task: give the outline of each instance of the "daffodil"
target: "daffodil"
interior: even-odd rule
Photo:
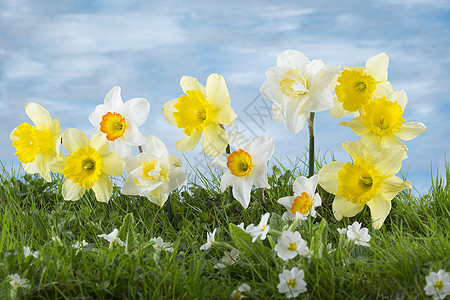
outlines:
[[[291,132],[296,133],[300,131],[304,126],[310,112],[318,112],[328,110],[333,106],[333,99],[332,90],[330,84],[338,71],[338,67],[325,65],[321,60],[317,59],[310,61],[302,52],[294,50],[286,50],[278,55],[277,60],[277,66],[268,69],[266,73],[267,77],[267,81],[261,86],[261,94],[266,98],[273,102],[273,110],[274,120],[284,122],[286,126]]]
[[[395,145],[404,145],[398,138],[405,140],[410,140],[416,137],[422,133],[427,129],[423,123],[419,122],[412,122],[406,123],[402,116],[407,103],[407,94],[403,91],[395,91],[388,100],[385,96],[378,98],[363,105],[362,110],[363,114],[348,122],[343,121],[338,124],[345,126],[349,126],[356,135],[361,136],[360,141],[367,145],[378,149],[385,148]]]
[[[432,271],[426,278],[426,285],[424,289],[426,295],[433,297],[434,300],[442,299],[446,298],[446,296],[450,295],[450,274],[441,268],[437,273]]]
[[[161,140],[154,136],[149,136],[145,142],[144,151],[135,156],[124,156],[126,164],[125,168],[129,176],[125,182],[122,191],[123,195],[137,195],[148,198],[152,202],[162,207],[167,200],[171,191],[181,186],[186,184],[187,178],[181,167],[181,159],[174,155],[169,155],[166,147]]]
[[[388,79],[388,70],[389,59],[386,53],[382,53],[369,58],[366,63],[365,67],[360,66],[352,67],[344,67],[344,70],[339,73],[335,83],[335,89],[336,97],[334,101],[334,105],[330,112],[332,116],[337,117],[347,114],[354,113],[358,114],[364,105],[372,101],[372,99],[390,95],[393,91],[392,87]]]
[[[147,118],[150,108],[148,101],[144,98],[134,98],[129,100],[124,103],[120,94],[121,90],[119,86],[114,86],[107,94],[104,99],[104,104],[97,105],[94,112],[89,116],[89,120],[94,127],[92,135],[102,132],[110,144],[111,150],[115,152],[121,157],[131,154],[131,147],[143,145],[145,138],[138,129],[140,125],[144,124]]]
[[[230,142],[237,150],[229,154],[223,154],[211,161],[211,166],[225,171],[222,177],[220,187],[223,193],[228,186],[233,186],[233,195],[235,199],[239,201],[244,208],[248,207],[250,200],[250,194],[253,185],[262,188],[270,188],[267,179],[267,164],[274,151],[274,141],[271,137],[259,136],[250,140],[244,135],[234,130],[229,133]]]
[[[301,176],[296,179],[293,185],[294,195],[285,197],[279,199],[277,202],[284,206],[287,210],[283,215],[284,219],[294,220],[297,218],[304,220],[309,215],[315,218],[316,214],[315,208],[321,205],[322,202],[319,194],[315,193],[317,185],[319,181],[319,175],[317,174],[309,178]]]
[[[203,152],[211,156],[218,156],[222,154],[228,145],[228,141],[225,130],[221,127],[221,123],[232,127],[237,116],[232,109],[230,105],[230,97],[223,76],[216,74],[211,74],[207,79],[206,87],[199,83],[197,79],[187,76],[183,76],[179,82],[185,94],[164,104],[163,109],[163,114],[166,120],[171,124],[183,129],[183,133],[187,136],[175,143],[176,149],[183,152],[188,152],[193,151],[204,133],[202,145]]]
[[[11,132],[10,137],[12,144],[16,149],[16,154],[23,167],[26,172],[31,174],[38,173],[47,181],[51,182],[50,171],[50,165],[54,158],[59,155],[59,147],[61,143],[61,139],[62,133],[59,121],[51,118],[47,110],[38,104],[30,102],[26,105],[25,110],[27,115],[33,122],[35,126],[29,124],[24,122],[17,127]]]
[[[298,267],[294,267],[290,270],[284,270],[279,276],[280,283],[277,286],[279,293],[285,294],[287,298],[293,298],[297,297],[301,293],[307,292],[307,285],[304,279],[304,271],[297,268]]]
[[[306,257],[310,255],[310,252],[306,240],[302,239],[301,234],[297,231],[294,232],[290,231],[283,231],[281,236],[278,239],[278,243],[276,244],[274,249],[279,257],[286,261],[295,257],[298,255],[304,256]]]
[[[163,251],[162,250],[169,252],[173,252],[172,244],[167,242],[164,242],[162,238],[160,237],[156,237],[158,238],[152,238],[150,241],[154,242],[153,247],[155,249],[159,251]]]
[[[215,238],[216,229],[214,229],[212,233],[208,232],[207,235],[207,242],[200,247],[200,250],[207,250],[211,248],[211,246],[215,244],[216,243]]]
[[[362,142],[344,142],[343,147],[350,155],[353,161],[345,163],[338,161],[332,162],[324,166],[319,172],[319,184],[326,190],[335,196],[332,206],[334,215],[338,221],[345,217],[353,217],[363,209],[366,204],[370,207],[373,228],[380,229],[391,209],[391,200],[401,191],[405,189],[411,189],[411,182],[403,180],[395,175],[400,169],[403,160],[407,158],[406,149],[401,146],[395,146],[378,151],[374,151],[367,147]]]
[[[361,223],[355,221],[353,224],[348,226],[346,232],[347,238],[354,243],[358,245],[369,247],[370,246],[368,242],[369,242],[371,238],[369,234],[368,233],[368,229],[366,228],[361,228]]]
[[[70,200],[74,201],[79,199],[84,195],[85,191],[92,188],[98,201],[103,202],[108,202],[113,190],[113,186],[109,175],[114,176],[122,176],[125,163],[115,152],[107,152],[109,145],[105,135],[100,133],[96,135],[89,141],[85,134],[80,130],[72,128],[68,128],[64,133],[63,138],[63,145],[71,154],[63,157],[59,157],[54,160],[51,165],[52,171],[63,174],[66,179],[62,186],[62,194],[65,200]]]

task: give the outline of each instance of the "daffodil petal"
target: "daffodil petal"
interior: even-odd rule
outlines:
[[[283,197],[277,200],[278,203],[282,205],[289,211],[291,208],[295,198],[294,196],[285,196],[287,197]]]
[[[204,128],[204,132],[205,136],[204,136],[202,144],[203,152],[208,155],[213,156],[218,156],[222,154],[225,150],[228,144],[228,141],[225,130],[218,125],[213,123],[209,125]]]
[[[34,162],[26,163],[22,163],[22,166],[25,172],[29,174],[32,174],[39,173],[39,171],[37,167],[37,164],[36,159]]]
[[[71,153],[72,153],[78,150],[78,148],[82,148],[90,146],[89,145],[89,141],[85,134],[82,131],[75,128],[67,128],[64,133],[62,138],[62,142],[65,148]]]
[[[376,88],[374,92],[372,97],[373,99],[380,98],[384,96],[388,98],[390,98],[391,94],[393,93],[393,89],[391,83],[388,81],[384,81],[376,84]]]
[[[136,155],[125,156],[122,158],[125,163],[125,168],[127,173],[129,173],[140,166],[142,162],[140,158],[145,154],[140,153],[139,154],[135,156]]]
[[[86,189],[74,183],[72,180],[68,179],[63,183],[62,188],[62,195],[65,201],[66,200],[75,201],[80,199],[84,194],[86,190]]]
[[[180,140],[175,143],[175,147],[178,151],[187,152],[193,151],[198,143],[202,135],[202,132],[200,132],[196,131],[192,136],[187,136],[184,138]]]
[[[137,186],[134,183],[134,178],[131,176],[129,176],[126,180],[122,188],[122,189],[121,193],[124,195],[137,195],[139,194],[139,190]]]
[[[275,101],[275,99],[283,99],[283,95],[280,88],[279,84],[280,78],[279,71],[280,67],[272,67],[268,69],[267,69],[266,73],[267,81],[265,81],[262,85],[260,89],[262,96],[272,101]]]
[[[233,126],[234,122],[237,118],[238,117],[234,112],[230,105],[229,104],[225,104],[218,110],[217,115],[214,119],[214,122],[220,124],[228,125],[229,126]]]
[[[169,177],[170,179],[168,185],[168,190],[171,191],[180,187],[187,184],[187,177],[185,173],[182,169],[178,167],[173,169],[169,171]]]
[[[98,181],[93,184],[92,189],[96,195],[96,199],[100,202],[108,202],[110,197],[111,197],[113,190],[113,186],[111,180],[109,176],[103,173],[99,176],[99,177]]]
[[[265,136],[259,136],[254,138],[248,148],[248,151],[252,158],[255,162],[260,164],[263,163],[265,164],[272,156],[274,152],[275,142],[273,138]]]
[[[391,200],[401,191],[405,189],[411,189],[412,185],[410,181],[404,181],[400,178],[396,176],[391,176],[381,181],[380,188],[380,190],[383,196],[386,200]]]
[[[117,153],[113,152],[109,152],[102,156],[103,172],[112,176],[117,177],[122,175],[125,166],[125,162],[121,159]]]
[[[302,66],[310,63],[309,59],[301,52],[296,50],[285,50],[277,56],[277,66],[287,66],[293,68],[302,68]]]
[[[302,192],[307,192],[309,196],[310,195],[311,199],[314,196],[316,188],[319,182],[319,174],[316,174],[307,179],[305,176],[300,176],[294,181],[293,188],[294,192],[301,195]]]
[[[149,102],[144,98],[134,98],[129,100],[124,103],[124,115],[129,118],[132,118],[133,122],[136,126],[140,126],[144,124],[147,119],[149,113],[150,107]]]
[[[215,73],[208,76],[207,80],[206,89],[206,97],[208,102],[213,109],[220,108],[225,104],[229,104],[231,102],[228,90],[223,76]]]
[[[282,107],[281,104],[273,102],[275,103],[272,104],[273,120],[276,121],[283,122],[285,119],[282,111]]]
[[[67,155],[66,157],[57,157],[51,162],[50,166],[50,170],[56,173],[62,173],[65,166],[65,163],[67,159]]]
[[[227,170],[228,170],[227,166],[228,158],[228,154],[223,154],[219,156],[214,158],[211,160],[210,165],[215,168],[226,171]]]
[[[380,137],[381,139],[381,147],[383,148],[387,148],[395,146],[399,146],[406,147],[404,144],[391,133]]]
[[[250,201],[250,196],[251,190],[253,183],[251,177],[247,177],[245,176],[241,178],[240,178],[234,182],[233,189],[233,195],[234,197],[243,207],[245,210],[248,206]]]
[[[374,134],[373,132],[369,132],[365,134],[360,138],[360,142],[365,145],[366,145],[367,148],[372,149],[373,149],[372,153],[375,153],[381,150],[382,140],[382,136]]]
[[[303,129],[306,123],[306,121],[309,115],[309,112],[305,112],[303,113],[297,114],[290,118],[286,117],[284,121],[285,124],[289,131],[294,132],[292,133],[297,133]]]
[[[268,182],[267,173],[267,165],[263,164],[264,165],[255,166],[252,171],[253,185],[260,188],[271,188],[271,187]]]
[[[319,182],[320,186],[330,193],[335,194],[336,196],[338,189],[338,173],[342,168],[345,164],[344,162],[336,161],[327,164],[320,169],[319,172]]]
[[[371,212],[372,223],[372,227],[376,229],[380,229],[384,222],[386,218],[389,214],[391,209],[391,201],[387,201],[379,192],[376,196],[366,203],[369,207]]]
[[[352,217],[359,213],[364,207],[364,205],[356,204],[352,202],[348,201],[344,198],[336,195],[336,196],[332,204],[332,206],[333,212],[335,217],[338,221],[342,219],[342,217]]]
[[[146,139],[139,130],[137,126],[133,123],[127,123],[127,128],[124,133],[123,136],[123,140],[127,143],[133,146],[139,146],[144,144]]]
[[[174,104],[176,104],[178,100],[178,98],[177,98],[169,101],[164,104],[162,110],[164,118],[166,119],[168,123],[175,126],[177,125],[174,116],[173,118],[173,113],[176,111],[178,111],[174,108]]]
[[[42,106],[36,103],[30,102],[26,105],[25,109],[26,113],[31,120],[32,120],[38,130],[49,130],[50,125],[52,119],[51,118],[47,110]]]
[[[377,55],[369,58],[366,62],[366,67],[364,73],[365,73],[372,76],[376,81],[386,81],[388,78],[388,71],[389,58],[387,54],[385,53],[381,53]]]
[[[51,182],[50,171],[50,165],[53,160],[55,157],[54,152],[49,152],[51,153],[41,153],[36,165],[40,175],[48,182]]]
[[[370,162],[373,161],[373,158],[367,147],[363,144],[359,142],[353,141],[350,142],[348,141],[342,144],[343,149],[349,153],[353,160],[355,160],[359,157],[364,159]]]
[[[345,115],[352,113],[348,111],[343,108],[343,103],[338,100],[337,101],[337,97],[334,97],[334,105],[330,110],[330,115],[334,117],[341,117],[344,115]]]
[[[204,86],[198,82],[198,81],[196,78],[188,76],[183,76],[180,81],[180,85],[182,88],[183,92],[187,94],[187,91],[192,90],[196,90],[201,92],[205,95],[206,95]]]
[[[223,193],[226,189],[228,186],[233,185],[233,183],[235,176],[233,175],[228,171],[223,174],[220,185],[221,193]]]
[[[160,139],[155,136],[152,135],[147,137],[145,141],[144,152],[147,153],[151,154],[157,157],[161,157],[168,156],[168,151],[165,145]]]
[[[383,176],[387,176],[395,174],[399,171],[402,165],[402,161],[407,158],[406,148],[401,146],[394,146],[392,147],[383,149],[378,153],[377,157],[373,163],[378,172]]]
[[[404,110],[407,104],[407,100],[408,101],[406,92],[404,90],[400,90],[392,93],[391,97],[389,99],[390,101],[395,102],[402,107],[402,110]]]
[[[409,140],[413,139],[427,130],[426,126],[421,122],[410,122],[408,123],[404,123],[401,128],[397,130],[394,134],[403,140]]]
[[[303,111],[312,112],[320,112],[328,110],[333,107],[333,97],[331,89],[327,87],[323,88],[316,88],[312,89],[309,93],[309,99],[305,104],[302,109]]]
[[[99,133],[92,137],[92,138],[89,144],[90,144],[90,146],[94,148],[101,156],[107,152],[109,147],[109,144],[104,133]]]
[[[110,143],[110,152],[114,152],[118,154],[121,157],[127,156],[131,155],[131,146],[122,139],[116,139],[115,141],[111,142]]]
[[[354,133],[359,136],[367,134],[369,131],[369,130],[362,121],[360,115],[359,117],[355,117],[355,118],[348,122],[346,121],[342,121],[338,124],[342,126],[347,126],[351,128]]]
[[[120,94],[121,93],[121,89],[119,86],[115,86],[108,92],[104,99],[104,102],[106,110],[110,112],[123,113],[123,101]]]

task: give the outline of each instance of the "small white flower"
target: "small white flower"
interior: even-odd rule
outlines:
[[[217,264],[213,267],[216,268],[224,268],[228,265],[233,265],[236,261],[236,260],[239,255],[239,251],[238,251],[234,249],[229,252],[226,252],[222,258],[221,261],[222,262]]]
[[[296,266],[290,270],[284,270],[279,276],[280,283],[277,286],[279,293],[287,294],[286,295],[287,298],[296,298],[299,294],[307,291],[306,284],[304,280],[304,270],[299,270]]]
[[[426,295],[433,297],[434,300],[447,298],[446,296],[450,295],[450,274],[442,269],[437,272],[431,272],[426,278],[426,285],[424,289]]]
[[[305,240],[303,240],[299,232],[295,231],[296,232],[288,231],[283,231],[282,235],[278,238],[278,242],[275,246],[275,250],[277,253],[277,255],[285,261],[289,260],[297,256],[298,254],[305,257],[309,257],[310,253],[309,249]]]
[[[160,251],[165,250],[163,251],[173,252],[172,243],[166,242],[165,243],[161,237],[156,237],[158,238],[153,238],[149,241],[152,241],[156,243],[154,245],[153,243],[153,248]]]
[[[72,247],[75,249],[77,249],[76,254],[86,246],[89,244],[84,240],[80,241],[82,242],[78,241],[74,244],[72,244]]]
[[[210,249],[212,245],[216,242],[215,240],[215,236],[216,230],[215,228],[212,233],[208,232],[207,235],[207,242],[200,247],[200,250],[206,250]]]
[[[361,223],[355,221],[353,224],[348,226],[347,231],[347,238],[352,241],[356,244],[363,246],[365,246],[369,247],[371,246],[367,243],[369,242],[371,237],[368,233],[368,229],[366,228],[361,228]]]
[[[265,213],[261,218],[261,220],[258,226],[253,226],[255,225],[251,224],[246,228],[246,231],[252,235],[252,242],[255,242],[258,237],[262,240],[266,239],[267,234],[269,231],[269,225],[267,225],[270,215],[270,213]]]
[[[244,222],[242,222],[238,225],[236,226],[238,227],[245,231],[245,227]]]
[[[27,279],[22,279],[19,277],[21,276],[16,273],[17,274],[12,274],[7,277],[8,280],[12,280],[9,282],[11,286],[16,288],[20,287],[28,289],[30,286]]]
[[[238,289],[233,291],[231,295],[231,298],[235,299],[239,299],[248,298],[245,296],[241,293],[248,292],[252,289],[251,288],[249,285],[244,283],[239,286]]]
[[[338,231],[340,235],[346,235],[347,233],[347,228],[337,228],[337,232]]]
[[[39,254],[39,251],[31,251],[29,247],[28,246],[24,246],[23,249],[24,255],[25,257],[32,256],[36,258],[38,258]]]
[[[111,233],[107,235],[106,234],[96,235],[99,237],[103,238],[108,241],[112,244],[115,242],[116,242],[121,246],[125,246],[124,242],[119,238],[117,237],[118,233],[118,230],[115,228]]]

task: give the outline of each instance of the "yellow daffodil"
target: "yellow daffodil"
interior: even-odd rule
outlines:
[[[171,124],[183,129],[186,137],[176,142],[175,146],[177,150],[184,152],[189,152],[195,149],[204,131],[204,135],[202,146],[204,153],[211,156],[218,156],[223,153],[228,144],[228,140],[225,131],[221,126],[221,123],[232,127],[237,116],[232,109],[230,105],[230,98],[223,76],[216,74],[212,74],[208,76],[206,87],[200,84],[195,78],[187,76],[182,77],[180,83],[184,93],[186,94],[165,103],[163,107],[163,114],[166,120]]]
[[[377,229],[381,227],[390,211],[391,207],[391,200],[402,190],[412,188],[411,182],[405,181],[394,175],[400,170],[402,161],[407,158],[406,149],[401,146],[394,146],[377,151],[367,147],[362,142],[344,142],[343,147],[350,155],[353,161],[345,163],[338,161],[332,162],[324,166],[319,172],[319,184],[326,190],[336,196],[332,205],[334,215],[338,221],[345,217],[353,217],[363,209],[366,204],[370,207],[373,227]]]
[[[65,200],[70,200],[74,201],[79,199],[84,195],[85,191],[92,188],[98,201],[103,202],[108,202],[113,190],[113,186],[109,175],[114,176],[121,176],[126,163],[114,152],[107,152],[109,145],[105,135],[101,133],[97,134],[89,141],[85,134],[81,130],[70,128],[64,132],[62,140],[64,146],[71,154],[63,157],[59,157],[54,160],[51,165],[52,171],[62,173],[66,179],[62,187],[62,194]]]
[[[340,117],[343,115],[353,113],[358,114],[364,105],[370,102],[372,99],[390,95],[393,91],[392,87],[388,79],[388,70],[389,59],[386,53],[382,53],[369,58],[366,63],[365,67],[360,66],[354,67],[344,67],[343,71],[339,73],[335,83],[335,90],[336,96],[334,100],[334,106],[329,113],[335,117]]]
[[[330,109],[333,105],[333,99],[332,90],[330,84],[338,71],[338,67],[325,65],[321,60],[317,59],[310,61],[302,52],[294,50],[286,50],[278,55],[277,60],[277,66],[268,69],[266,73],[267,77],[267,81],[263,83],[260,90],[262,95],[273,102],[273,117],[275,121],[283,121],[290,132],[297,133],[303,128],[310,113],[324,111]]]
[[[59,121],[51,118],[47,110],[38,104],[29,102],[25,108],[26,113],[33,122],[35,126],[26,123],[22,123],[11,132],[10,137],[13,145],[16,149],[16,154],[21,162],[23,167],[26,172],[31,174],[38,173],[47,181],[51,182],[50,173],[50,164],[59,153],[59,147],[61,143],[61,127]]]
[[[414,122],[404,123],[402,116],[407,103],[407,97],[405,91],[396,91],[391,96],[389,100],[385,97],[378,98],[362,106],[363,115],[354,118],[351,122],[342,121],[339,125],[349,126],[356,135],[362,136],[360,141],[367,145],[378,149],[385,148],[395,145],[404,145],[397,137],[404,140],[410,140],[416,137],[422,133],[427,129],[423,123],[419,122]]]

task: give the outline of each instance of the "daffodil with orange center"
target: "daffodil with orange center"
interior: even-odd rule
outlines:
[[[319,172],[319,184],[327,191],[335,195],[332,206],[334,215],[338,221],[345,217],[352,217],[359,213],[367,204],[370,208],[373,228],[379,229],[388,215],[391,209],[391,201],[400,191],[412,188],[411,182],[403,180],[395,175],[400,170],[403,160],[407,158],[406,149],[402,146],[394,146],[377,151],[367,147],[362,142],[344,142],[343,147],[350,155],[353,161],[345,163],[338,161],[332,162],[324,166]]]
[[[202,148],[204,153],[211,156],[219,156],[224,152],[228,144],[228,139],[222,125],[232,126],[237,116],[232,109],[230,105],[230,97],[223,76],[216,74],[210,74],[207,80],[206,87],[200,84],[197,79],[187,76],[183,76],[179,82],[185,94],[164,104],[163,109],[163,114],[165,118],[169,123],[182,129],[186,137],[176,142],[175,146],[178,151],[187,152],[193,151],[204,133],[204,137],[202,143]]]
[[[253,185],[262,188],[270,188],[267,179],[267,164],[274,151],[274,140],[269,137],[260,136],[252,139],[250,139],[243,134],[233,130],[229,134],[230,144],[237,149],[230,154],[223,154],[211,161],[211,166],[225,171],[221,180],[221,191],[224,192],[228,186],[233,186],[233,197],[239,201],[244,208],[249,206],[251,190]]]
[[[54,158],[58,156],[62,133],[59,121],[51,118],[47,110],[38,104],[30,102],[25,108],[26,113],[33,122],[35,126],[26,123],[22,123],[11,132],[10,137],[13,145],[16,149],[16,154],[21,162],[23,167],[26,172],[31,174],[38,173],[47,181],[51,182],[50,171],[50,164]]]

